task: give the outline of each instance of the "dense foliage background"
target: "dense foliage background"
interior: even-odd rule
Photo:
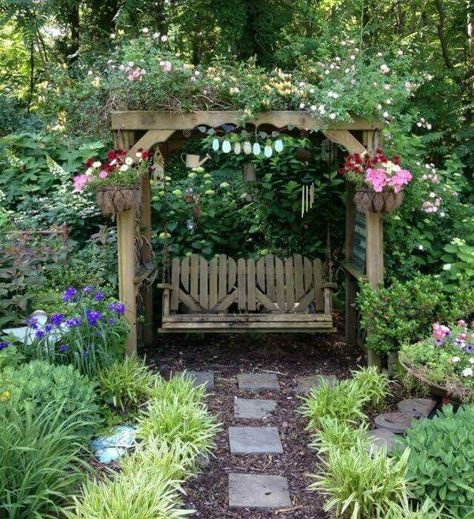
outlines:
[[[178,110],[194,104],[193,87],[159,74],[163,68],[155,54],[176,63],[189,64],[189,70],[204,70],[214,78],[223,70],[229,85],[254,84],[254,93],[243,89],[232,96],[212,98],[228,107],[242,103],[250,112],[270,102],[260,95],[260,74],[269,74],[278,93],[285,95],[285,77],[279,70],[317,82],[321,89],[329,88],[333,77],[343,84],[338,114],[378,112],[386,118],[385,145],[388,153],[396,152],[416,176],[402,209],[386,219],[387,279],[410,280],[418,272],[436,276],[446,291],[456,292],[461,283],[474,280],[474,221],[473,168],[474,164],[472,2],[468,0],[422,0],[378,2],[374,0],[274,1],[222,0],[217,8],[210,0],[125,1],[55,0],[51,2],[0,0],[0,219],[1,237],[0,281],[4,307],[10,312],[25,312],[40,299],[45,305],[50,293],[63,288],[68,277],[55,275],[54,265],[61,265],[87,283],[90,277],[106,277],[105,283],[114,284],[114,230],[109,221],[101,220],[89,195],[72,195],[69,182],[89,156],[100,156],[111,144],[108,116],[127,97],[139,106],[160,103]],[[166,209],[171,252],[179,255],[194,251],[210,256],[218,252],[255,257],[270,251],[283,256],[297,251],[331,260],[336,268],[341,257],[343,234],[343,185],[336,173],[340,152],[323,153],[320,143],[312,144],[304,136],[286,140],[284,154],[257,163],[257,183],[250,185],[241,179],[241,157],[214,154],[202,173],[192,178],[179,159],[181,151],[206,152],[210,141],[189,141],[167,165],[168,181],[154,184],[153,199],[156,227],[153,238],[158,260],[163,242],[163,215]],[[130,59],[148,69],[146,96],[139,89],[119,81],[118,64]],[[309,171],[316,179],[316,208],[301,220],[299,213],[299,185]],[[64,224],[68,226],[68,245],[58,256],[56,238],[41,232]],[[296,147],[311,148],[315,160],[303,166],[293,158]],[[199,193],[199,209],[183,202],[183,194],[191,187]],[[339,58],[355,63],[349,74],[332,70]],[[375,84],[381,62],[391,71],[385,84]],[[91,262],[101,276],[91,275]],[[28,230],[18,241],[17,230]]]

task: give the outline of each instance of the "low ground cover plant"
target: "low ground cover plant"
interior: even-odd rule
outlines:
[[[408,430],[404,443],[410,450],[407,467],[407,479],[413,483],[413,491],[416,497],[422,501],[427,496],[441,508],[443,513],[440,517],[453,517],[457,519],[466,519],[474,517],[474,491],[472,485],[474,481],[474,430],[472,426],[474,422],[474,405],[468,405],[455,412],[452,406],[446,406],[431,420],[421,420]]]
[[[462,320],[452,326],[448,326],[437,323],[432,324],[432,336],[414,344],[406,343],[402,346],[399,356],[401,362],[410,369],[415,376],[420,376],[426,381],[444,387],[451,396],[460,400],[469,402],[474,400],[474,321],[470,324]]]
[[[62,366],[56,366],[43,361],[32,361],[16,368],[8,367],[0,372],[0,394],[6,395],[18,411],[25,410],[34,416],[40,413],[50,402],[54,402],[58,405],[59,421],[64,420],[72,414],[79,413],[82,419],[89,424],[92,430],[100,423],[99,410],[96,395],[96,384],[80,374],[72,365]]]

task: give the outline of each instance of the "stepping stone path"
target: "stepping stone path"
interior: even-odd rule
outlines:
[[[236,398],[234,402],[234,415],[236,418],[249,419],[260,419],[265,418],[269,414],[273,412],[277,404],[275,400],[253,399]]]
[[[415,418],[419,418],[428,417],[434,409],[436,405],[436,401],[432,399],[418,398],[410,399],[403,400],[398,403],[398,408],[400,412],[406,415],[411,416]]]
[[[310,376],[303,376],[297,377],[298,384],[297,391],[301,393],[305,393],[309,392],[313,388],[317,389],[325,382],[330,386],[334,386],[337,381],[337,377],[333,375],[325,376],[327,375],[314,375]]]
[[[384,413],[377,416],[374,418],[376,429],[368,432],[368,438],[370,443],[378,448],[386,447],[387,454],[391,454],[396,444],[397,439],[397,435],[403,435],[412,426],[413,422],[422,419],[428,418],[436,406],[436,401],[432,399],[417,398],[401,400],[397,405],[400,412]]]
[[[231,454],[282,454],[283,450],[277,427],[229,427],[229,441]]]
[[[287,479],[281,476],[266,474],[245,474],[229,473],[229,508],[234,509],[250,509],[259,511],[290,508],[292,504],[289,492]],[[240,456],[251,455],[276,455],[283,454],[283,448],[277,427],[253,426],[234,426],[229,428],[229,445],[231,454]],[[234,419],[247,419],[262,420],[275,410],[278,403],[274,400],[243,398],[235,398],[234,403]],[[276,374],[270,373],[244,373],[237,376],[240,391],[256,392],[265,391],[277,392],[280,388]]]
[[[207,390],[213,390],[215,386],[214,381],[214,371],[185,371],[186,374],[190,379],[191,377],[195,386],[205,385]]]
[[[397,439],[400,437],[387,429],[381,428],[379,429],[375,429],[367,433],[368,438],[370,443],[376,448],[381,449],[385,447],[387,454],[391,454],[395,448]]]
[[[258,510],[271,510],[277,508],[290,508],[292,504],[289,493],[287,479],[280,476],[245,474],[239,474],[231,473],[229,476],[229,506],[231,509],[248,508]]]
[[[266,373],[259,373],[255,374],[251,373],[244,373],[237,376],[238,381],[239,389],[243,391],[278,391],[280,388],[277,378],[276,374]]]

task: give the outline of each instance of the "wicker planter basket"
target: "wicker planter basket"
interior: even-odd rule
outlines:
[[[400,366],[413,378],[430,389],[431,394],[446,399],[455,403],[461,403],[469,400],[470,395],[468,391],[464,388],[456,386],[450,387],[437,384],[427,379],[425,375],[418,370],[408,366],[399,360]]]
[[[363,212],[367,211],[375,213],[388,213],[392,212],[402,204],[404,196],[403,190],[396,194],[393,190],[388,190],[380,192],[376,192],[372,189],[368,187],[361,187],[356,190],[354,198],[355,203],[358,210]]]
[[[139,206],[141,197],[141,190],[139,186],[131,188],[109,187],[96,190],[96,197],[97,203],[101,210],[103,215],[108,215],[129,210]]]

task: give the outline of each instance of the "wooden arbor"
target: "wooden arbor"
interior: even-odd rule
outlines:
[[[126,306],[126,316],[131,328],[127,343],[127,350],[130,355],[136,354],[137,342],[137,295],[143,301],[144,315],[144,343],[151,343],[153,337],[152,312],[152,291],[147,282],[154,273],[155,267],[152,260],[151,239],[150,181],[144,177],[142,185],[142,203],[138,214],[132,210],[117,215],[118,238],[119,284],[119,296]],[[209,111],[186,113],[125,111],[112,113],[112,127],[115,148],[130,149],[132,153],[140,148],[147,149],[157,146],[164,160],[168,153],[178,148],[189,137],[198,126],[219,127],[225,124],[239,125],[244,113],[232,111]],[[346,337],[349,342],[355,342],[357,334],[357,318],[353,304],[356,288],[356,280],[365,277],[374,289],[383,282],[383,226],[381,214],[372,213],[357,215],[353,200],[353,188],[347,185],[345,263],[346,273]],[[350,153],[372,151],[377,145],[378,131],[383,123],[372,123],[359,119],[349,123],[334,123],[326,129],[321,129],[322,124],[314,117],[302,112],[284,111],[272,111],[259,114],[256,118],[247,122],[248,125],[300,131],[320,130],[329,140],[342,146]],[[377,359],[368,359],[372,363]]]

